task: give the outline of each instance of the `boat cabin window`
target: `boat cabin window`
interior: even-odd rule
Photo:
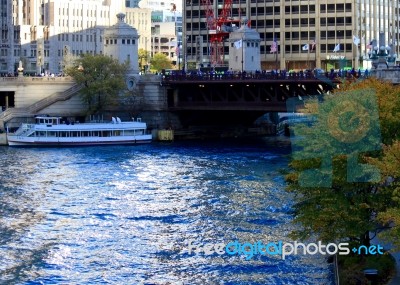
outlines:
[[[36,124],[45,125],[58,125],[60,121],[60,118],[56,117],[36,117]]]

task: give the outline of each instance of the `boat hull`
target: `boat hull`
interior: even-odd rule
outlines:
[[[85,146],[93,146],[116,145],[131,145],[148,143],[152,142],[152,135],[144,135],[139,137],[121,140],[120,138],[110,138],[107,140],[101,140],[97,139],[89,140],[77,140],[71,141],[56,139],[58,140],[47,140],[34,138],[30,139],[25,137],[20,138],[11,136],[8,137],[8,145],[11,147],[62,147]]]
[[[139,121],[123,122],[118,118],[113,117],[111,122],[71,123],[67,120],[64,122],[61,117],[43,116],[35,116],[35,124],[25,123],[20,126],[16,132],[7,134],[8,145],[12,147],[25,147],[29,146],[38,147],[42,146],[47,147],[95,146],[102,145],[131,145],[135,144],[148,143],[152,141],[152,135],[148,133],[146,123]]]

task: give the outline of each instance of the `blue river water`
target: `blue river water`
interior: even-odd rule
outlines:
[[[237,240],[242,243],[261,241],[269,242],[290,241],[292,197],[284,190],[285,184],[280,171],[286,166],[290,145],[285,139],[269,138],[256,141],[230,141],[155,143],[137,146],[68,148],[0,148],[0,284],[211,284],[333,284],[332,266],[326,262],[326,257],[314,255],[292,255],[283,260],[280,256],[256,254],[249,260],[244,255],[189,253],[188,244],[226,243]]]

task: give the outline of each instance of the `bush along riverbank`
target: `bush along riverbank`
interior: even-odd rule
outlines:
[[[395,273],[395,259],[388,251],[381,255],[360,255],[356,254],[344,255],[339,255],[338,257],[339,277],[341,285],[383,285],[388,284]]]

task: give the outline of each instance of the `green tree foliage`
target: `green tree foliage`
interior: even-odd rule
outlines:
[[[400,247],[400,153],[400,86],[395,86],[389,83],[380,81],[376,79],[369,79],[371,80],[361,82],[353,86],[349,86],[349,88],[363,88],[368,85],[377,91],[382,138],[383,146],[382,151],[378,157],[367,157],[368,162],[375,165],[380,169],[382,177],[381,181],[377,186],[376,192],[391,198],[385,200],[385,209],[376,213],[377,220],[385,229],[381,234],[386,240],[394,245],[399,249]]]
[[[147,61],[149,57],[149,52],[143,49],[139,49],[138,51],[138,55],[139,65],[140,70],[143,70],[144,65],[148,64],[147,63]]]
[[[172,64],[170,60],[167,57],[167,56],[161,53],[158,53],[154,55],[154,56],[151,60],[151,68],[159,72],[163,69],[168,69],[172,68]]]
[[[285,176],[288,183],[288,190],[294,193],[296,198],[295,211],[295,221],[299,226],[297,230],[292,233],[292,237],[304,239],[311,237],[326,241],[350,241],[361,244],[369,245],[371,233],[375,234],[386,228],[392,229],[386,232],[392,242],[398,242],[400,217],[399,205],[400,197],[399,179],[400,171],[400,145],[399,141],[400,119],[400,88],[375,79],[371,79],[344,86],[333,94],[335,103],[343,107],[351,92],[357,92],[361,101],[364,105],[366,113],[370,111],[370,107],[362,95],[367,90],[374,90],[379,113],[380,133],[380,139],[385,145],[376,149],[365,149],[357,154],[357,148],[378,142],[369,135],[358,146],[351,143],[337,144],[335,140],[329,139],[328,131],[331,135],[340,134],[331,120],[340,109],[330,113],[319,111],[331,103],[331,99],[327,96],[323,102],[307,101],[303,111],[314,115],[315,121],[312,126],[308,125],[300,125],[292,127],[296,134],[301,134],[299,140],[296,144],[301,150],[301,155],[294,155],[290,163],[291,172]],[[361,116],[357,122],[350,116],[345,123],[349,124],[355,123],[361,130],[366,123],[376,130],[377,126],[375,120]],[[320,173],[310,178],[316,183],[313,187],[301,185],[304,175],[309,169],[321,169]],[[351,173],[357,175],[353,168],[360,163],[364,165],[364,172],[352,182],[348,178]],[[370,179],[373,175],[370,170],[379,168],[381,176]],[[329,179],[329,174],[331,179],[328,187],[320,180]],[[356,137],[356,130],[352,134]],[[326,158],[331,158],[330,163]]]
[[[104,111],[106,107],[116,104],[118,100],[118,96],[126,87],[125,78],[128,68],[128,64],[120,64],[116,59],[103,55],[97,55],[85,54],[75,60],[73,66],[66,69],[66,74],[72,76],[78,84],[82,84],[83,88],[81,91],[82,101],[88,105],[88,114],[95,114]]]
[[[377,214],[379,222],[388,228],[388,229],[382,232],[381,236],[400,250],[400,172],[400,141],[396,140],[390,145],[385,145],[383,149],[383,155],[379,158],[370,159],[371,163],[375,164],[381,169],[383,176],[382,182],[379,188],[379,191],[391,196],[391,200],[387,201],[387,209]]]

